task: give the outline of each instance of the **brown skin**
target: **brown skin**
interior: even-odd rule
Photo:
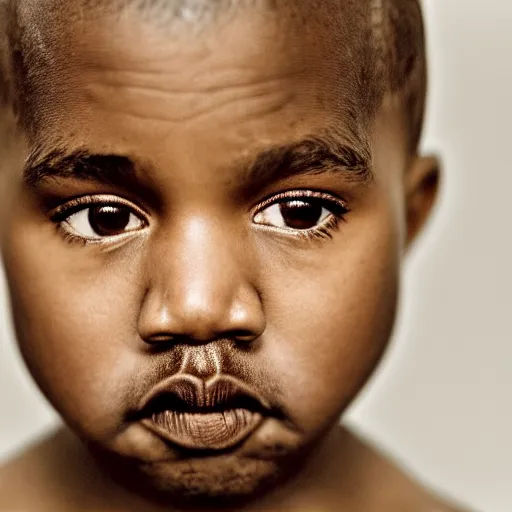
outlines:
[[[437,161],[409,155],[399,97],[387,97],[371,125],[362,120],[357,131],[351,126],[348,106],[358,101],[350,79],[359,63],[346,51],[334,51],[318,35],[322,23],[306,32],[294,22],[260,11],[249,11],[194,38],[169,35],[128,15],[122,23],[106,18],[58,26],[46,39],[43,52],[52,71],[37,83],[34,124],[24,138],[12,138],[1,172],[1,241],[17,335],[25,361],[38,384],[75,434],[89,445],[93,459],[71,433],[62,433],[3,470],[2,511],[14,506],[30,510],[66,510],[79,509],[160,510],[157,501],[173,504],[182,494],[195,494],[213,504],[240,497],[246,510],[268,508],[272,510],[447,510],[349,434],[337,427],[338,417],[361,389],[385,350],[394,324],[401,261],[409,245],[427,218],[436,193]],[[225,453],[193,458],[163,441],[130,417],[146,392],[180,369],[205,379],[216,372],[233,375],[257,389],[278,413],[239,446]],[[246,182],[247,171],[263,151],[322,134],[333,130],[341,143],[359,152],[367,139],[371,150],[373,179],[362,182],[343,170],[275,178],[263,186]],[[70,178],[48,179],[31,188],[23,183],[21,163],[36,146],[46,152],[57,147],[68,153],[83,147],[93,154],[129,156],[136,164],[136,186],[123,187]],[[102,205],[120,197],[134,214],[135,229],[121,240],[107,239],[101,244],[70,243],[49,218],[56,207],[80,195]],[[302,190],[324,194],[322,204],[328,211],[340,199],[349,210],[328,237],[312,239],[257,223],[256,213],[264,201],[286,191],[292,199]],[[348,48],[357,43],[349,2],[342,31]],[[105,484],[98,462],[118,480]],[[34,476],[29,494],[22,480],[29,470]],[[279,490],[266,490],[281,481]],[[138,499],[124,489],[137,490]]]

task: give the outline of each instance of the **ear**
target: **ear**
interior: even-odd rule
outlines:
[[[405,180],[407,223],[407,239],[406,244],[407,249],[417,237],[428,218],[436,199],[440,177],[440,163],[438,158],[433,156],[425,157],[416,156],[406,174]]]

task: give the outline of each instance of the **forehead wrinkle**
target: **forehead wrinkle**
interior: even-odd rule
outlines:
[[[166,24],[185,22],[189,27],[198,26],[208,19],[206,12],[229,13],[234,6],[260,4],[267,3],[262,0],[77,0],[50,0],[43,2],[36,0],[0,0],[0,108],[13,108],[16,112],[18,125],[29,139],[33,138],[39,110],[44,107],[38,99],[38,92],[41,87],[52,87],[52,82],[49,77],[51,67],[54,75],[59,73],[58,64],[52,61],[52,40],[58,37],[76,22],[92,21],[96,18],[111,14],[123,15],[130,6],[137,8],[138,20],[166,21]],[[205,16],[190,16],[191,11],[200,12],[201,4],[205,7]],[[166,6],[165,10],[170,16],[163,18],[160,11]],[[153,15],[149,18],[142,16],[142,12]]]
[[[416,146],[421,135],[425,104],[426,88],[422,15],[418,0],[246,0],[73,0],[69,1],[57,0],[42,2],[34,0],[0,0],[0,15],[8,9],[15,15],[3,17],[2,37],[9,30],[9,44],[12,55],[7,64],[1,61],[0,84],[0,108],[15,106],[19,123],[29,136],[34,129],[34,118],[39,107],[28,99],[45,76],[44,61],[41,57],[42,42],[48,31],[71,25],[74,19],[90,18],[95,11],[97,16],[108,11],[122,14],[130,5],[138,11],[161,15],[145,18],[141,14],[139,19],[163,20],[162,9],[166,8],[169,13],[176,12],[166,21],[179,20],[190,27],[204,25],[209,16],[190,16],[190,8],[201,11],[198,5],[203,4],[214,10],[233,13],[243,6],[259,6],[278,11],[280,19],[300,23],[306,31],[316,24],[319,30],[324,26],[323,34],[329,33],[330,44],[338,53],[347,41],[339,27],[340,21],[348,16],[350,23],[360,33],[355,42],[357,53],[352,60],[362,65],[354,79],[358,82],[359,104],[353,107],[369,122],[373,120],[386,93],[400,93],[412,149]],[[30,20],[29,11],[36,11],[36,16]],[[5,57],[5,48],[0,48],[0,57]]]

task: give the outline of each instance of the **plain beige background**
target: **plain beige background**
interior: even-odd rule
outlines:
[[[405,271],[401,312],[394,341],[382,367],[349,415],[350,421],[375,440],[427,483],[461,499],[481,512],[512,512],[512,284],[512,171],[509,159],[512,147],[512,4],[504,0],[425,0],[424,5],[429,36],[431,84],[424,148],[443,154],[446,172],[442,197],[428,231],[412,253]],[[14,345],[5,295],[5,282],[0,274],[0,462],[58,420],[41,397],[23,367]]]

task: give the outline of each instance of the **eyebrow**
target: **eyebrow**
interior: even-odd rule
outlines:
[[[74,179],[97,182],[112,185],[126,185],[135,180],[135,165],[133,160],[126,156],[111,154],[96,154],[84,149],[79,149],[69,152],[60,148],[45,153],[39,148],[31,154],[27,160],[23,170],[23,182],[30,187],[35,187],[41,183],[50,179]]]
[[[363,184],[367,184],[373,180],[373,174],[369,148],[363,145],[359,149],[353,144],[340,143],[337,136],[326,135],[307,138],[291,144],[271,147],[263,150],[254,158],[245,158],[236,162],[235,167],[243,170],[240,178],[241,188],[247,191],[263,187],[271,182],[299,175],[318,174],[326,172],[340,173],[347,180]],[[74,179],[117,186],[124,188],[140,187],[141,183],[137,176],[137,162],[128,156],[112,154],[95,154],[83,148],[68,152],[60,147],[45,153],[41,150],[34,151],[28,158],[23,171],[23,182],[30,187],[34,187],[49,179]]]
[[[285,179],[292,176],[311,175],[332,172],[339,174],[349,181],[362,184],[369,184],[374,178],[371,159],[371,152],[368,145],[364,144],[360,140],[343,143],[338,135],[332,134],[327,134],[305,138],[298,142],[286,145],[273,147],[262,151],[253,161],[241,166],[247,170],[243,179],[246,183],[245,187],[263,186],[278,179]]]

